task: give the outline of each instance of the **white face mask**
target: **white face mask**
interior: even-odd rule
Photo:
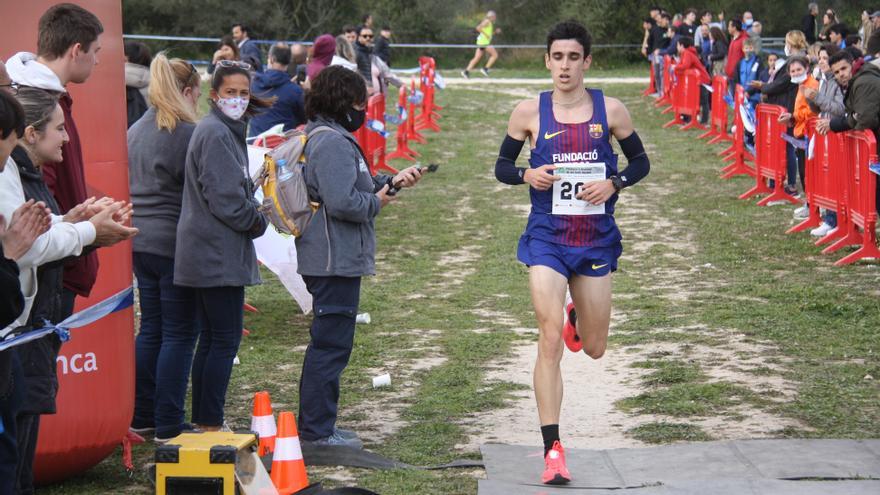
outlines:
[[[800,84],[807,80],[807,74],[801,74],[803,75],[792,77],[791,78],[791,82],[796,84]]]
[[[786,57],[789,57],[791,55],[791,51],[788,45],[785,45],[784,49],[784,53]]]
[[[239,120],[244,114],[247,109],[249,102],[249,98],[243,97],[234,97],[230,98],[221,98],[216,101],[216,105],[225,115],[234,120]]]

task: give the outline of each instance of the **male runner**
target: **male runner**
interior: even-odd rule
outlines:
[[[495,34],[501,34],[501,29],[494,26],[496,19],[496,12],[489,10],[485,18],[479,23],[475,29],[478,34],[475,54],[465,70],[461,72],[462,76],[467,79],[471,70],[478,64],[483,55],[484,50],[489,54],[489,58],[485,66],[481,69],[481,73],[488,78],[489,70],[494,64],[498,57],[498,53],[492,45],[492,39]]]
[[[591,36],[584,26],[573,20],[556,24],[548,36],[545,63],[552,76],[554,87],[537,98],[520,102],[513,111],[495,168],[496,178],[507,184],[529,184],[532,206],[527,225],[518,245],[517,258],[529,267],[529,285],[539,328],[538,356],[534,374],[534,383],[545,453],[545,470],[541,480],[547,484],[564,484],[571,480],[559,434],[559,420],[563,389],[560,367],[564,341],[575,352],[582,350],[591,358],[599,359],[605,351],[611,310],[611,272],[615,271],[621,251],[621,237],[613,217],[614,207],[619,192],[646,176],[650,168],[649,161],[626,108],[619,100],[604,96],[601,90],[583,88],[583,77],[591,62]],[[563,310],[567,288],[570,292],[579,317],[569,336],[563,334]],[[618,174],[617,159],[610,142],[611,134],[617,139],[630,164]],[[530,168],[517,168],[515,162],[527,137],[531,146]]]

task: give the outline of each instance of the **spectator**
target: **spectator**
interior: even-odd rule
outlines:
[[[754,21],[751,27],[751,31],[749,33],[749,37],[752,41],[755,55],[761,56],[763,46],[762,31],[763,27],[761,21]]]
[[[875,30],[871,37],[865,44],[865,51],[872,59],[871,63],[876,65],[880,64],[880,29],[875,29]],[[878,12],[878,16],[873,19],[880,20],[880,12]]]
[[[808,119],[816,115],[809,106],[804,93],[806,89],[818,90],[819,84],[810,73],[810,64],[807,58],[802,56],[794,56],[789,58],[788,63],[789,75],[792,83],[799,85],[795,103],[794,112],[786,112],[780,115],[778,120],[793,127],[792,135],[796,138],[803,139],[806,134],[806,126]],[[802,189],[806,192],[805,183],[805,149],[796,149],[798,173]],[[806,218],[809,213],[808,207],[802,206],[795,210],[795,218],[800,219]]]
[[[255,41],[250,39],[250,30],[245,24],[237,23],[232,26],[232,34],[233,38],[237,44],[240,53],[241,61],[250,65],[254,71],[259,72],[263,71],[262,53],[259,47]]]
[[[697,29],[694,39],[695,45],[702,54],[707,54],[710,49],[710,45],[709,32],[711,27],[712,17],[711,11],[705,10],[700,13],[700,24]],[[704,46],[705,48],[701,50]]]
[[[710,35],[712,42],[711,52],[708,57],[712,70],[712,75],[726,75],[724,70],[728,51],[728,44],[727,39],[722,30],[718,26],[713,26],[710,30]]]
[[[742,21],[738,18],[733,18],[728,23],[728,32],[730,35],[730,40],[727,57],[725,64],[725,72],[730,82],[731,91],[733,91],[734,83],[738,83],[737,78],[738,77],[737,70],[739,64],[744,54],[742,48],[743,42],[747,37],[742,30]]]
[[[371,13],[367,13],[362,17],[361,21],[361,25],[368,28],[372,30],[373,28],[373,17]]]
[[[357,71],[356,57],[354,47],[344,36],[341,35],[336,37],[336,51],[331,61],[330,65],[340,65],[353,71]]]
[[[355,47],[357,68],[362,77],[367,81],[368,89],[372,93],[371,57],[372,53],[374,35],[372,29],[365,26],[361,26],[358,32],[358,39],[354,46]]]
[[[401,187],[414,185],[421,175],[415,166],[402,171],[394,177],[381,175],[371,176],[361,149],[352,134],[364,123],[367,94],[365,82],[357,74],[341,67],[328,67],[316,78],[306,99],[307,132],[325,128],[308,140],[305,153],[308,164],[305,175],[310,197],[321,204],[308,229],[296,241],[298,268],[313,299],[313,319],[310,332],[311,340],[305,355],[300,383],[299,434],[305,445],[340,445],[361,448],[362,443],[354,432],[336,428],[340,375],[347,365],[352,350],[362,277],[375,273],[375,241],[374,222],[381,209],[390,202],[389,183]]]
[[[192,423],[202,431],[216,431],[224,427],[224,405],[233,362],[241,339],[243,320],[244,286],[260,283],[253,241],[264,233],[267,222],[253,196],[254,187],[249,175],[244,116],[250,116],[270,104],[250,94],[251,77],[249,65],[241,62],[221,62],[212,78],[210,96],[210,113],[196,125],[187,151],[183,196],[175,249],[174,285],[194,288],[196,322],[201,331],[192,367]]]
[[[140,42],[128,40],[124,42],[126,92],[128,120],[128,128],[143,115],[149,107],[148,97],[149,77],[149,68],[152,58],[148,47]]]
[[[389,83],[398,88],[400,88],[404,84],[389,68],[382,59],[375,55],[373,55],[371,59],[371,67],[372,87],[380,94],[386,94],[387,90],[387,86]]]
[[[798,92],[798,85],[791,81],[790,72],[787,62],[777,70],[771,81],[765,84],[756,82],[752,83],[760,89],[766,103],[779,105],[784,107],[788,113],[793,113]],[[794,30],[786,33],[784,52],[789,57],[804,56],[807,48],[806,39],[802,32]],[[787,148],[787,184],[785,189],[788,194],[796,194],[797,160],[793,149],[789,144]]]
[[[188,144],[196,126],[198,102],[201,91],[199,74],[192,65],[181,59],[169,59],[160,52],[151,65],[150,100],[154,106],[128,131],[129,175],[131,198],[134,208],[133,224],[141,231],[133,243],[133,266],[138,288],[141,319],[135,346],[135,406],[130,428],[139,435],[154,433],[157,441],[162,442],[174,437],[190,427],[185,422],[185,402],[189,370],[198,333],[195,323],[195,299],[192,289],[173,284],[177,225],[180,215]]]
[[[287,71],[292,81],[297,84],[302,85],[306,79],[307,73],[307,51],[304,45],[300,43],[294,43],[290,45],[291,61]]]
[[[662,93],[663,89],[662,85],[663,81],[663,57],[662,52],[668,48],[671,40],[668,33],[670,25],[671,19],[670,15],[664,11],[659,14],[657,25],[652,28],[651,37],[651,43],[653,50],[651,59],[655,73],[655,83],[658,97]]]
[[[845,24],[840,23],[836,23],[828,28],[827,31],[828,41],[842,49],[847,47],[845,40],[848,35],[848,29]]]
[[[389,67],[391,66],[390,59],[391,59],[390,46],[392,32],[389,26],[386,25],[381,28],[379,37],[376,39],[374,51],[375,55],[379,58]]]
[[[68,138],[65,128],[64,113],[58,101],[59,93],[25,86],[18,91],[17,97],[24,110],[25,129],[11,155],[13,160],[0,175],[0,214],[7,214],[28,201],[36,201],[56,216],[50,228],[36,240],[26,254],[18,259],[19,281],[26,296],[24,310],[13,324],[0,331],[0,338],[44,328],[46,321],[59,322],[65,318],[62,305],[64,258],[79,255],[87,245],[109,245],[129,238],[137,232],[114,222],[112,215],[119,213],[118,220],[124,224],[130,215],[130,206],[121,211],[124,205],[105,198],[96,202],[93,197],[62,215],[62,211],[45,184],[43,170],[47,164],[63,161],[62,151]],[[15,427],[18,448],[17,493],[33,493],[33,464],[41,414],[55,414],[55,400],[57,389],[56,359],[61,343],[56,335],[51,334],[16,347],[15,351],[22,364],[22,382],[23,400],[16,414]],[[108,233],[113,234],[112,240],[107,238]]]
[[[716,16],[716,21],[712,23],[711,22],[711,26],[716,26],[723,30],[727,28],[724,18],[725,15],[723,10],[720,10]]]
[[[754,21],[753,15],[751,11],[745,10],[741,16],[742,22],[742,29],[746,34],[750,35]]]
[[[834,10],[830,8],[828,8],[823,16],[823,25],[821,30],[818,36],[818,41],[829,41],[828,31],[833,25],[840,23]]]
[[[233,61],[240,61],[240,52],[237,44],[231,36],[228,35],[223,37],[214,53],[211,64],[209,65],[208,72],[209,75],[213,73],[217,64],[222,60]]]
[[[271,107],[252,118],[249,125],[249,136],[256,136],[278,124],[284,124],[283,131],[294,129],[305,123],[303,92],[302,88],[290,81],[287,71],[290,60],[290,51],[285,44],[276,44],[270,49],[268,69],[261,74],[255,74],[252,83],[252,94],[266,100],[275,100]]]
[[[846,47],[853,47],[862,49],[864,46],[862,42],[862,38],[856,34],[848,34],[843,41]]]
[[[643,20],[642,28],[644,32],[643,35],[643,39],[641,48],[641,52],[643,56],[648,57],[648,54],[653,53],[653,47],[651,43],[651,30],[654,26],[654,22],[652,18],[646,16]]]
[[[87,199],[81,143],[72,110],[73,100],[65,88],[69,83],[80,84],[86,82],[98,60],[103,26],[94,14],[78,6],[66,2],[49,8],[40,19],[38,30],[38,56],[23,52],[14,55],[6,64],[13,81],[20,84],[63,93],[60,99],[69,140],[63,147],[63,161],[56,163],[47,163],[42,169],[43,178],[56,200],[61,211],[69,211]],[[98,257],[93,251],[68,261],[65,265],[62,319],[72,315],[76,296],[88,297],[96,280],[98,269]]]
[[[760,80],[760,74],[763,68],[760,57],[755,54],[754,41],[750,38],[746,38],[743,43],[743,48],[744,56],[739,65],[738,70],[738,78],[739,84],[746,88],[750,88],[752,80]],[[749,99],[753,106],[760,102],[760,94],[756,91],[749,92]]]
[[[336,45],[334,37],[328,33],[317,37],[314,43],[311,59],[307,66],[307,80],[314,80],[318,73],[330,64],[336,49]]]
[[[659,18],[663,10],[662,8],[656,5],[649,7],[649,16],[654,20],[654,24],[658,23],[659,22]]]
[[[688,8],[684,13],[682,24],[678,27],[677,34],[680,36],[689,36],[692,40],[696,37],[697,26],[696,22],[697,16],[697,11],[692,8]]]
[[[831,43],[825,43],[819,51],[819,60],[817,66],[819,70],[819,90],[814,90],[810,88],[804,89],[803,93],[812,111],[824,118],[842,117],[845,113],[844,98],[842,89],[835,79],[829,63],[830,57],[841,51]],[[823,223],[811,231],[811,235],[822,238],[837,226],[837,215],[831,210],[827,210],[823,216]]]
[[[677,77],[683,77],[685,70],[694,69],[698,71],[700,75],[699,79],[700,89],[700,101],[701,111],[700,122],[704,124],[709,120],[709,93],[703,85],[711,85],[711,78],[697,53],[696,49],[693,45],[693,39],[688,36],[680,36],[677,45],[679,61],[675,66],[675,72]]]
[[[346,39],[353,45],[357,41],[358,33],[358,28],[352,25],[345,25],[343,28],[343,34]]]
[[[868,10],[863,10],[861,16],[861,20],[860,27],[858,33],[862,41],[866,44],[870,38],[875,28],[874,23],[871,12]]]
[[[802,19],[802,24],[801,29],[804,34],[808,44],[814,44],[818,39],[818,30],[816,18],[819,10],[817,3],[808,3],[808,12]]]

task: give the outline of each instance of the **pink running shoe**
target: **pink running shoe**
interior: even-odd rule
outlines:
[[[576,353],[581,352],[582,348],[582,343],[580,338],[577,333],[576,326],[576,311],[573,303],[569,303],[566,309],[566,319],[563,330],[563,339],[565,344],[569,350]]]
[[[569,483],[572,478],[566,466],[565,455],[564,450],[559,441],[556,441],[545,456],[545,469],[542,476],[542,483],[552,485],[560,485]]]

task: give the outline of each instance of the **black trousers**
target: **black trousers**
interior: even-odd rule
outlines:
[[[349,360],[352,351],[361,281],[361,277],[318,277],[304,276],[307,288],[313,297],[313,319],[310,331],[311,340],[306,350],[300,383],[299,432],[302,439],[309,441],[329,437],[333,432],[337,417],[340,377]]]

